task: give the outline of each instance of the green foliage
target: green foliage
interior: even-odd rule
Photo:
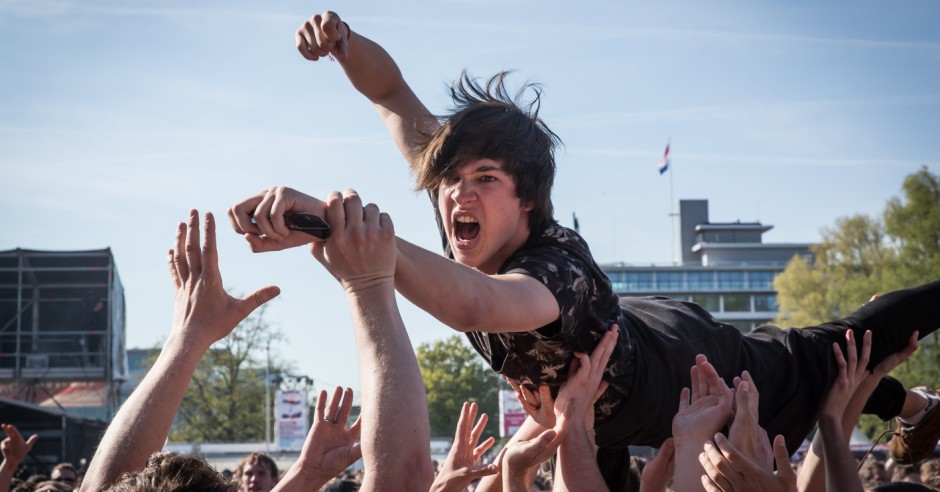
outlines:
[[[281,339],[281,334],[264,321],[264,306],[236,327],[231,334],[214,344],[200,362],[179,409],[170,437],[171,441],[205,442],[263,441],[265,436],[264,404],[266,351],[271,343]],[[271,368],[272,373],[285,370],[281,365]]]
[[[778,296],[779,313],[777,324],[787,323],[794,326],[809,326],[844,317],[866,302],[885,285],[885,276],[890,273],[895,262],[894,250],[888,242],[880,222],[865,215],[857,215],[838,219],[835,228],[822,230],[823,240],[810,248],[816,260],[811,265],[804,257],[795,257],[774,281]]]
[[[802,257],[795,257],[773,283],[778,293],[779,316],[776,322],[782,326],[808,326],[843,317],[867,302],[872,295],[930,282],[940,278],[940,179],[924,167],[904,179],[902,197],[894,197],[887,202],[882,221],[861,215],[839,219],[833,229],[824,229],[822,242],[811,249],[816,258],[812,264]],[[921,341],[918,351],[891,374],[908,387],[921,385],[934,386],[940,379],[940,336],[936,332]],[[877,419],[863,417],[861,428],[870,435],[878,433],[885,427]]]
[[[428,401],[431,435],[437,437],[452,437],[455,431],[463,403],[467,401],[476,402],[482,411],[490,417],[483,435],[498,437],[498,393],[500,386],[500,377],[492,371],[460,335],[454,335],[446,339],[420,345],[417,350],[417,358],[426,389]]]

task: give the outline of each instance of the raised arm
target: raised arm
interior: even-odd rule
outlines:
[[[327,407],[327,394],[325,390],[320,392],[315,413],[315,419],[298,459],[272,490],[276,492],[296,492],[318,490],[329,481],[362,457],[360,446],[356,443],[360,434],[360,419],[347,429],[346,425],[352,408],[353,392],[348,387],[344,392],[341,387],[336,387]]]
[[[351,29],[335,12],[328,11],[313,16],[298,28],[295,38],[298,50],[304,58],[313,61],[325,56],[333,56],[341,65],[353,86],[371,101],[393,137],[402,154],[413,168],[416,156],[415,147],[422,134],[431,134],[439,125],[438,121],[432,116],[406,83],[397,65],[391,57],[381,46]]]
[[[560,389],[554,404],[559,420],[570,419],[568,426],[561,423],[555,429],[565,429],[566,433],[558,451],[558,472],[555,478],[553,490],[557,492],[577,490],[602,491],[608,489],[597,465],[593,429],[593,419],[594,403],[606,386],[602,379],[605,368],[613,351],[619,333],[615,325],[602,338],[590,356],[580,353],[576,353],[569,372],[568,378]]]
[[[396,257],[393,225],[390,218],[374,205],[363,206],[357,194],[351,190],[343,197],[337,193],[331,194],[327,208],[327,219],[333,226],[333,234],[326,243],[314,243],[312,253],[344,287],[352,316],[360,369],[362,405],[361,446],[366,475],[362,490],[428,490],[433,480],[430,452],[430,430],[426,396],[417,361],[396,303],[394,284]]]
[[[176,247],[169,251],[169,267],[176,295],[172,328],[169,336],[154,365],[115,416],[98,446],[82,485],[82,490],[101,490],[115,481],[124,473],[142,469],[150,456],[164,446],[173,418],[201,358],[213,343],[229,334],[250,313],[279,293],[278,288],[271,286],[260,289],[240,300],[227,294],[223,287],[217,259],[214,218],[210,212],[205,215],[205,242],[200,248],[199,215],[193,209],[187,223],[180,223],[177,230]]]
[[[7,437],[0,443],[3,459],[0,463],[0,492],[8,492],[15,472],[17,468],[22,462],[28,454],[35,443],[38,439],[38,435],[34,434],[27,440],[24,440],[20,432],[14,425],[6,424],[2,424],[1,427]]]
[[[517,332],[534,330],[546,325],[558,318],[560,310],[557,300],[545,285],[531,277],[522,274],[488,275],[412,244],[399,238],[397,242],[397,257],[394,272],[394,287],[413,303],[456,331]],[[228,212],[234,229],[245,237],[254,252],[276,251],[314,242],[313,236],[302,232],[289,230],[284,219],[285,213],[309,213],[325,218],[330,225],[342,224],[326,214],[326,204],[320,200],[293,189],[284,187],[273,187],[246,199],[231,207]]]

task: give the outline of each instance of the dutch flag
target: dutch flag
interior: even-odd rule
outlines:
[[[667,171],[670,163],[669,153],[670,149],[670,145],[668,142],[664,152],[663,157],[659,163],[658,170],[659,168],[659,174],[661,175]]]

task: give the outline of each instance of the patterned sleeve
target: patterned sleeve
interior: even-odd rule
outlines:
[[[564,336],[580,339],[597,324],[598,313],[594,312],[593,303],[598,291],[596,274],[591,266],[594,261],[590,259],[589,252],[581,248],[581,242],[577,239],[566,235],[563,229],[557,228],[545,232],[551,236],[544,236],[532,244],[522,248],[511,257],[505,266],[504,273],[521,273],[540,281],[554,294],[560,309],[560,325],[551,330],[551,325],[538,332],[544,336],[554,336],[558,330]],[[593,340],[594,336],[588,336],[587,340]]]

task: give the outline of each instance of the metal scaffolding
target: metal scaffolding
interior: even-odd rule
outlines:
[[[118,403],[118,387],[126,377],[124,294],[110,249],[83,251],[43,251],[16,249],[0,252],[0,388],[0,396],[46,406],[54,406],[64,411],[71,410],[60,400],[71,399],[76,406],[95,406],[95,399],[101,400],[96,417],[108,419],[116,410]]]

